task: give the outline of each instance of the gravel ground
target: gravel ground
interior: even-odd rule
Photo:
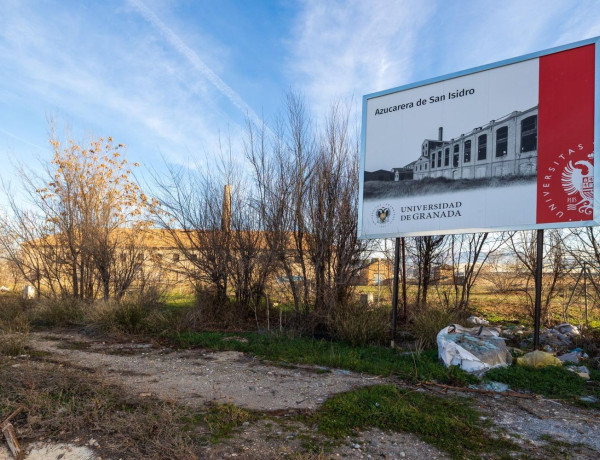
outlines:
[[[483,411],[493,414],[494,423],[498,426],[519,435],[523,438],[536,441],[542,434],[573,445],[581,443],[586,445],[600,453],[600,412],[596,410],[589,410],[578,408],[556,401],[543,399],[529,400],[517,400],[499,397],[480,399],[478,405]]]
[[[31,347],[50,353],[53,359],[97,371],[101,371],[108,382],[136,389],[139,393],[148,394],[179,403],[199,407],[209,402],[228,403],[258,411],[278,411],[290,409],[314,409],[332,394],[371,384],[377,379],[345,371],[324,372],[318,367],[300,366],[289,369],[267,365],[256,359],[236,351],[212,352],[197,349],[178,351],[149,344],[95,342],[81,335],[69,335],[65,336],[34,334],[31,340]]]
[[[225,402],[278,416],[244,424],[233,437],[206,448],[205,458],[273,459],[278,458],[326,458],[445,459],[450,457],[410,434],[383,432],[379,430],[365,431],[343,441],[325,454],[318,454],[328,441],[317,434],[313,427],[304,426],[299,421],[286,420],[286,413],[293,414],[297,411],[316,408],[331,395],[365,385],[388,383],[403,384],[393,379],[383,379],[340,370],[324,372],[322,368],[307,366],[288,368],[273,366],[238,352],[210,352],[203,350],[178,351],[148,343],[130,343],[103,341],[78,334],[39,334],[32,334],[31,345],[34,349],[47,352],[45,359],[77,367],[91,369],[107,381],[118,385],[133,395],[148,395],[196,407],[212,402]],[[416,391],[465,396],[470,403],[494,422],[496,432],[520,444],[525,454],[533,458],[561,458],[600,459],[600,411],[583,409],[560,402],[538,398],[528,399],[492,394],[483,394],[429,387],[412,388]],[[4,458],[0,447],[0,460]]]

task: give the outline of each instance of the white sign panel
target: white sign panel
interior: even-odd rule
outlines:
[[[542,53],[446,78],[365,96],[363,100],[363,132],[359,234],[364,238],[588,225],[594,225],[593,145],[598,119],[594,120],[596,89],[597,42],[590,41],[552,52]]]

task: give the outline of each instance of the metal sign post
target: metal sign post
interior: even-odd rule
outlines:
[[[405,238],[401,236],[401,242],[402,264],[402,287],[403,309],[403,320],[405,324],[408,318],[407,317],[407,302],[406,279],[406,259],[405,242]]]
[[[540,341],[540,326],[541,306],[542,284],[543,258],[543,240],[544,230],[540,228],[537,232],[536,244],[537,243],[536,263],[535,284],[535,300],[534,323],[534,349],[539,349]]]
[[[399,270],[400,248],[400,239],[398,236],[395,240],[394,272],[392,308],[391,323],[391,347],[394,349],[395,345],[396,328],[397,316],[398,297],[399,277]]]

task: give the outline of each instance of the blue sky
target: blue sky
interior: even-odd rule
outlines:
[[[0,175],[5,182],[14,177],[14,163],[32,164],[50,157],[47,118],[54,117],[60,126],[68,124],[75,139],[109,135],[128,146],[128,159],[158,169],[164,160],[181,165],[216,151],[220,139],[231,138],[235,151],[242,137],[245,116],[272,124],[289,89],[303,94],[315,119],[322,118],[332,100],[347,100],[358,110],[364,94],[600,35],[600,0],[508,0],[498,1],[476,0],[347,0],[266,1],[256,0],[115,0],[89,1],[49,0],[0,0]]]

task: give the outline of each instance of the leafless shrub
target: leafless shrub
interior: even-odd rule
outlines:
[[[443,255],[445,236],[424,236],[412,238],[413,244],[408,246],[408,251],[410,256],[417,271],[417,286],[416,303],[415,307],[420,310],[427,308],[429,288],[436,279],[434,268],[435,265],[440,265]]]
[[[229,300],[222,302],[216,297],[212,291],[204,290],[200,290],[196,292],[195,306],[185,315],[189,330],[224,329],[234,329],[245,328],[254,323],[253,311],[248,306],[234,300]]]
[[[541,304],[541,319],[545,326],[550,326],[553,301],[560,293],[560,288],[570,270],[570,263],[567,258],[567,252],[559,230],[546,231],[546,237],[544,241],[542,293]],[[535,278],[537,261],[536,257],[537,253],[536,231],[524,231],[513,234],[508,240],[509,246],[520,265],[520,272],[523,276],[523,281],[518,291],[523,293],[527,310],[530,317],[534,318],[535,302]]]
[[[385,344],[389,336],[390,322],[390,311],[388,308],[373,306],[366,307],[355,301],[352,301],[344,305],[338,304],[333,309],[330,320],[329,328],[332,332],[333,337],[339,340],[347,342],[353,345],[362,345],[375,344],[380,345]]]
[[[451,291],[443,290],[441,299],[447,308],[464,311],[468,310],[470,298],[473,288],[489,259],[504,244],[506,237],[504,233],[492,236],[488,233],[451,235],[446,238],[446,246],[445,250],[447,266],[450,270]]]
[[[428,348],[437,347],[436,339],[440,330],[449,325],[455,323],[460,323],[465,318],[462,313],[441,307],[429,307],[431,308],[413,310],[411,318],[411,329],[415,337],[420,341]]]
[[[90,304],[70,296],[64,297],[40,299],[36,302],[32,320],[36,325],[52,327],[63,326],[70,326],[80,324],[84,317],[84,312]]]
[[[508,294],[516,291],[521,285],[523,277],[518,261],[507,252],[500,252],[492,255],[481,274],[481,278],[488,283],[493,293],[500,294]]]

